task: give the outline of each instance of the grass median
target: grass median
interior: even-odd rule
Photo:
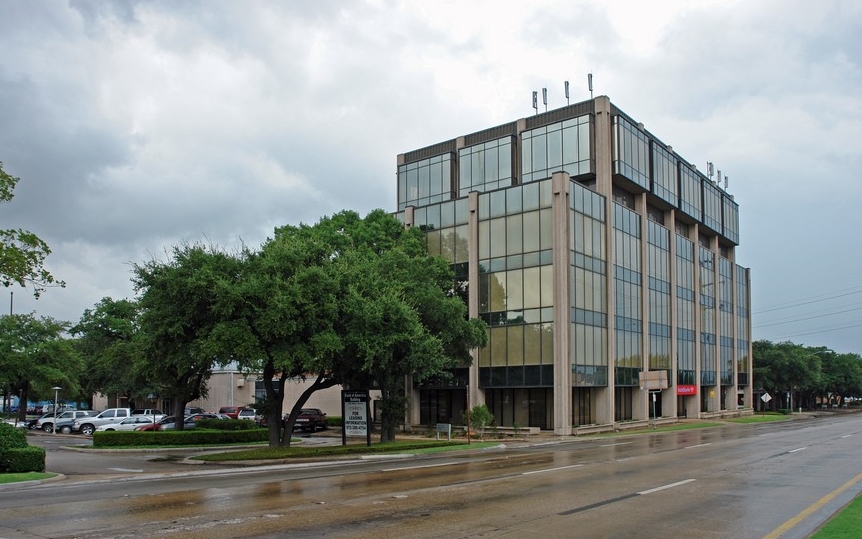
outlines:
[[[862,529],[862,497],[857,497],[815,533],[809,539],[855,539],[859,537]]]

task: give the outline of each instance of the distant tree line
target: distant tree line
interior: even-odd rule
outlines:
[[[792,392],[792,403],[794,408],[800,407],[810,409],[822,406],[843,406],[848,400],[862,398],[862,357],[854,353],[837,353],[825,347],[809,347],[789,342],[774,343],[767,340],[753,342],[754,383],[756,387],[764,390],[773,397],[768,406],[773,409],[790,407],[790,396]]]
[[[406,408],[404,380],[408,375],[418,382],[445,374],[470,362],[470,350],[486,344],[486,325],[467,316],[467,308],[454,286],[452,270],[443,258],[426,254],[424,232],[404,225],[380,209],[362,218],[350,210],[322,219],[314,225],[282,226],[256,250],[244,248],[232,253],[208,244],[188,243],[172,247],[163,259],[153,259],[134,266],[135,300],[106,298],[87,310],[76,325],[30,315],[0,316],[0,382],[24,402],[29,398],[53,399],[52,386],[62,386],[65,399],[88,401],[94,393],[121,395],[134,402],[154,393],[171,400],[174,412],[207,395],[207,382],[215,368],[234,362],[245,372],[260,375],[267,395],[256,406],[267,417],[270,445],[289,445],[291,429],[300,409],[314,391],[338,385],[359,389],[377,389],[382,395],[381,441],[393,440]],[[293,406],[283,429],[281,414],[287,381],[307,377],[314,381]]]

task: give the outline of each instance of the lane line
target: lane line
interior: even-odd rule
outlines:
[[[711,445],[711,443],[701,443],[703,444],[699,444],[691,446],[687,446],[683,447],[683,449],[687,449],[703,447]]]
[[[442,463],[425,465],[411,466],[401,467],[395,468],[391,468],[380,470],[383,472],[404,471],[409,470],[429,468],[442,467],[448,466],[463,465],[463,462],[451,462],[447,463]]]
[[[805,450],[808,447],[803,447],[788,451],[788,453],[793,453]]]
[[[694,482],[696,479],[687,479],[670,484],[643,491],[636,493],[639,495],[646,495],[661,491],[683,485],[689,483]]]
[[[561,516],[567,516],[583,512],[600,507],[616,503],[636,497],[640,495],[645,495],[689,483],[696,480],[694,479],[688,479],[653,489],[636,493],[633,493],[602,501],[585,506],[571,509],[557,514]]]
[[[600,447],[612,447],[616,446],[629,445],[633,444],[633,442],[622,442],[618,443],[614,443],[610,444],[600,445]]]
[[[583,464],[575,464],[577,465],[572,465],[554,468],[524,472],[520,475],[529,475],[543,473],[556,471],[574,468],[583,467]]]
[[[833,491],[826,495],[794,517],[788,520],[780,526],[761,539],[776,539],[797,525],[803,520],[818,510],[833,499],[857,483],[862,479],[862,472]]]

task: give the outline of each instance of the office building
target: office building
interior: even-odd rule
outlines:
[[[416,426],[441,422],[464,424],[467,405],[488,404],[499,426],[539,427],[561,435],[641,424],[654,417],[668,419],[742,415],[752,411],[750,271],[736,262],[736,250],[740,240],[738,204],[709,170],[701,171],[603,96],[398,155],[398,218],[426,231],[429,252],[447,257],[455,272],[453,288],[468,303],[470,316],[483,318],[489,326],[488,346],[475,352],[472,364],[455,370],[451,379],[411,386],[408,422]]]

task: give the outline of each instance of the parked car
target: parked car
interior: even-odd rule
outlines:
[[[77,409],[73,406],[69,405],[58,405],[57,410],[58,416],[62,412]],[[50,413],[53,414],[54,410],[54,404],[49,404],[42,407],[42,414],[46,414]]]
[[[196,422],[202,419],[231,419],[223,414],[207,413],[198,413],[185,416],[184,421],[184,429],[192,429],[196,427]],[[169,416],[163,418],[154,424],[144,425],[134,429],[140,431],[163,430],[171,430],[175,429],[176,420],[174,416]]]
[[[175,422],[174,416],[165,416],[153,423],[142,425],[135,428],[136,431],[150,431],[161,430],[162,426],[169,423],[172,424]]]
[[[131,408],[111,408],[105,410],[96,416],[78,419],[72,424],[72,432],[80,432],[86,435],[91,435],[95,430],[99,426],[110,423],[118,423],[124,419],[131,416]]]
[[[30,419],[26,421],[26,428],[29,430],[34,430],[38,428],[37,423],[44,418],[53,417],[53,414],[43,414],[39,417],[34,419]]]
[[[151,418],[155,418],[155,422],[166,416],[160,410],[156,409],[134,409],[131,413],[132,416],[147,416]]]
[[[110,423],[104,424],[96,428],[96,431],[128,431],[137,430],[137,427],[154,424],[152,416],[139,415],[135,415],[122,420],[118,423]]]
[[[58,412],[56,419],[52,412],[42,416],[36,423],[36,428],[37,428],[49,433],[54,432],[55,418],[58,423],[62,420],[74,419],[89,417],[92,412],[83,410],[67,410],[69,411]]]
[[[248,408],[242,408],[237,412],[236,419],[244,420],[248,420],[255,421],[256,419],[256,413],[254,409]]]
[[[207,413],[204,409],[197,407],[187,407],[184,411],[184,415],[186,416],[199,413]]]
[[[318,429],[327,429],[327,419],[326,414],[319,409],[315,408],[305,408],[300,410],[300,413],[297,417],[295,424],[295,428],[305,431],[315,432]]]
[[[237,415],[241,409],[241,406],[224,406],[219,409],[218,413],[226,415],[233,419],[237,419]]]
[[[81,416],[77,416],[73,418],[58,419],[54,427],[54,432],[57,433],[68,434],[72,433],[73,423],[81,418]],[[101,412],[97,411],[84,411],[88,417],[93,417],[97,416]]]

